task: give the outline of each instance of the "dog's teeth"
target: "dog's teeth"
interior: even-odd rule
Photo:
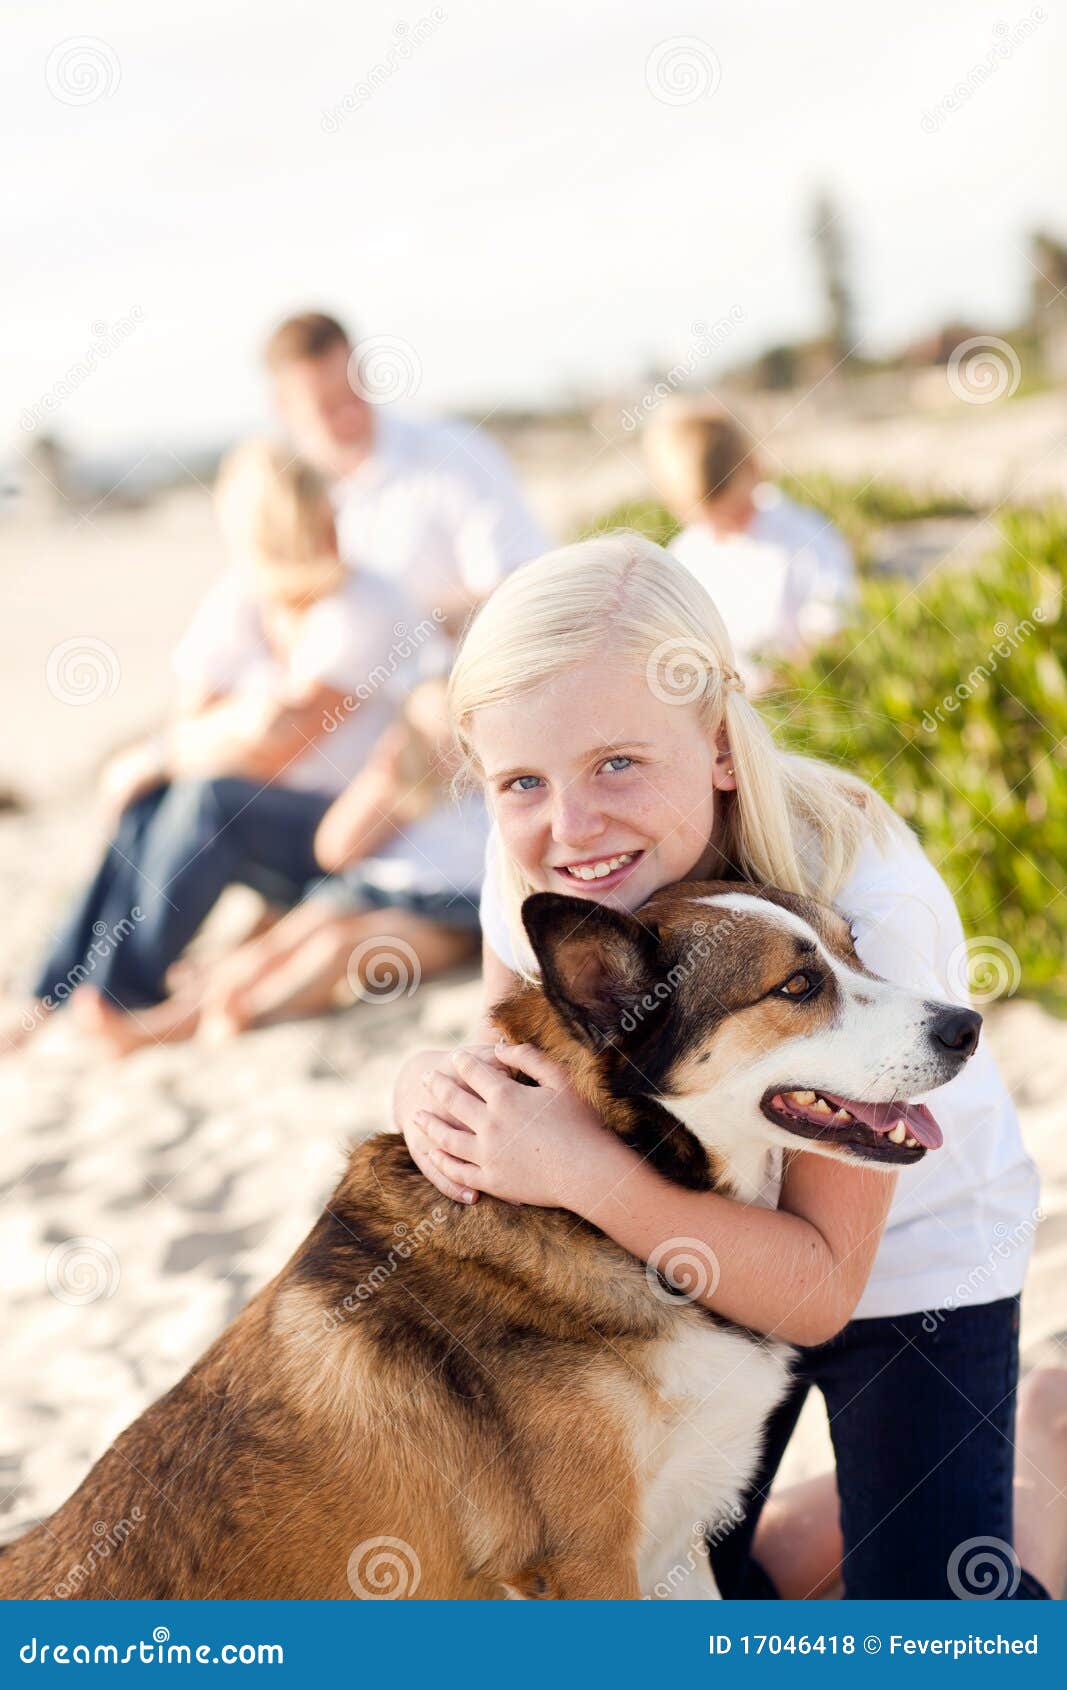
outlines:
[[[812,1112],[822,1115],[829,1115],[832,1113],[831,1106],[823,1097],[816,1097],[814,1101],[810,1106]]]
[[[845,1124],[852,1121],[853,1118],[849,1112],[843,1108],[839,1108],[833,1113],[832,1120],[838,1124]]]
[[[787,1094],[793,1102],[802,1107],[810,1107],[815,1101],[816,1095],[813,1091],[807,1090],[798,1090]]]
[[[899,1119],[887,1135],[892,1142],[899,1145],[904,1144],[908,1136],[905,1122]]]
[[[905,1141],[906,1147],[911,1148],[918,1148],[918,1141],[913,1137],[909,1135]]]

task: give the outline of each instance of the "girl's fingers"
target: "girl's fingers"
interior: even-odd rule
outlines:
[[[567,1078],[562,1068],[537,1047],[529,1044],[512,1045],[502,1040],[495,1048],[494,1054],[498,1062],[505,1067],[520,1071],[540,1084],[560,1087]]]
[[[432,1154],[434,1164],[441,1174],[454,1181],[456,1186],[471,1191],[472,1196],[477,1192],[480,1175],[480,1170],[465,1162],[454,1157],[443,1151],[435,1150]]]
[[[483,1060],[469,1048],[461,1048],[453,1053],[451,1060],[454,1070],[465,1087],[486,1103],[499,1099],[514,1082],[498,1063]]]
[[[470,1167],[477,1167],[478,1140],[474,1133],[462,1128],[454,1127],[439,1117],[420,1110],[414,1118],[416,1126],[430,1145]]]
[[[432,1103],[440,1108],[456,1125],[476,1128],[485,1123],[486,1107],[482,1098],[446,1074],[436,1071],[427,1082],[427,1089]]]
[[[438,1167],[433,1159],[439,1154],[425,1139],[415,1143],[409,1137],[408,1142],[409,1153],[419,1170],[442,1194],[456,1202],[469,1204],[477,1200],[478,1193],[467,1182],[452,1180]]]

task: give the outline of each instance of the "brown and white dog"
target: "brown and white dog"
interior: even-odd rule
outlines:
[[[424,1598],[713,1596],[713,1585],[691,1548],[697,1519],[714,1528],[741,1497],[758,1461],[763,1423],[786,1387],[791,1353],[785,1345],[729,1325],[676,1286],[669,1247],[693,1256],[693,1240],[666,1240],[660,1275],[573,1214],[483,1199],[471,1207],[448,1203],[416,1170],[400,1137],[382,1133],[353,1149],[342,1181],[304,1244],[182,1381],[125,1431],[58,1512],[0,1553],[0,1596],[67,1595],[104,1522],[128,1528],[76,1594],[130,1598],[321,1598],[402,1595]],[[694,882],[657,893],[637,918],[550,893],[528,899],[523,914],[544,983],[520,988],[495,1014],[510,1040],[535,1043],[562,1063],[610,1128],[681,1186],[754,1199],[779,1148],[894,1166],[915,1162],[941,1141],[930,1111],[904,1101],[952,1079],[975,1048],[981,1019],[971,1011],[923,1000],[867,974],[855,955],[847,924],[826,908],[784,893]]]

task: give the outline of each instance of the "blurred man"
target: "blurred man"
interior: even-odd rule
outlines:
[[[424,614],[438,611],[437,621],[457,633],[470,613],[508,571],[546,550],[549,542],[526,505],[506,458],[493,442],[468,425],[400,418],[359,391],[359,352],[340,323],[321,312],[308,312],[286,319],[269,338],[264,353],[278,411],[296,448],[331,482],[343,557],[395,579]]]

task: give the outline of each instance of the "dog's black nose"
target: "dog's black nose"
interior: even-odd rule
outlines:
[[[930,1033],[934,1042],[961,1059],[969,1058],[977,1047],[982,1018],[975,1010],[962,1008],[954,1008],[940,1011],[930,1024]]]

